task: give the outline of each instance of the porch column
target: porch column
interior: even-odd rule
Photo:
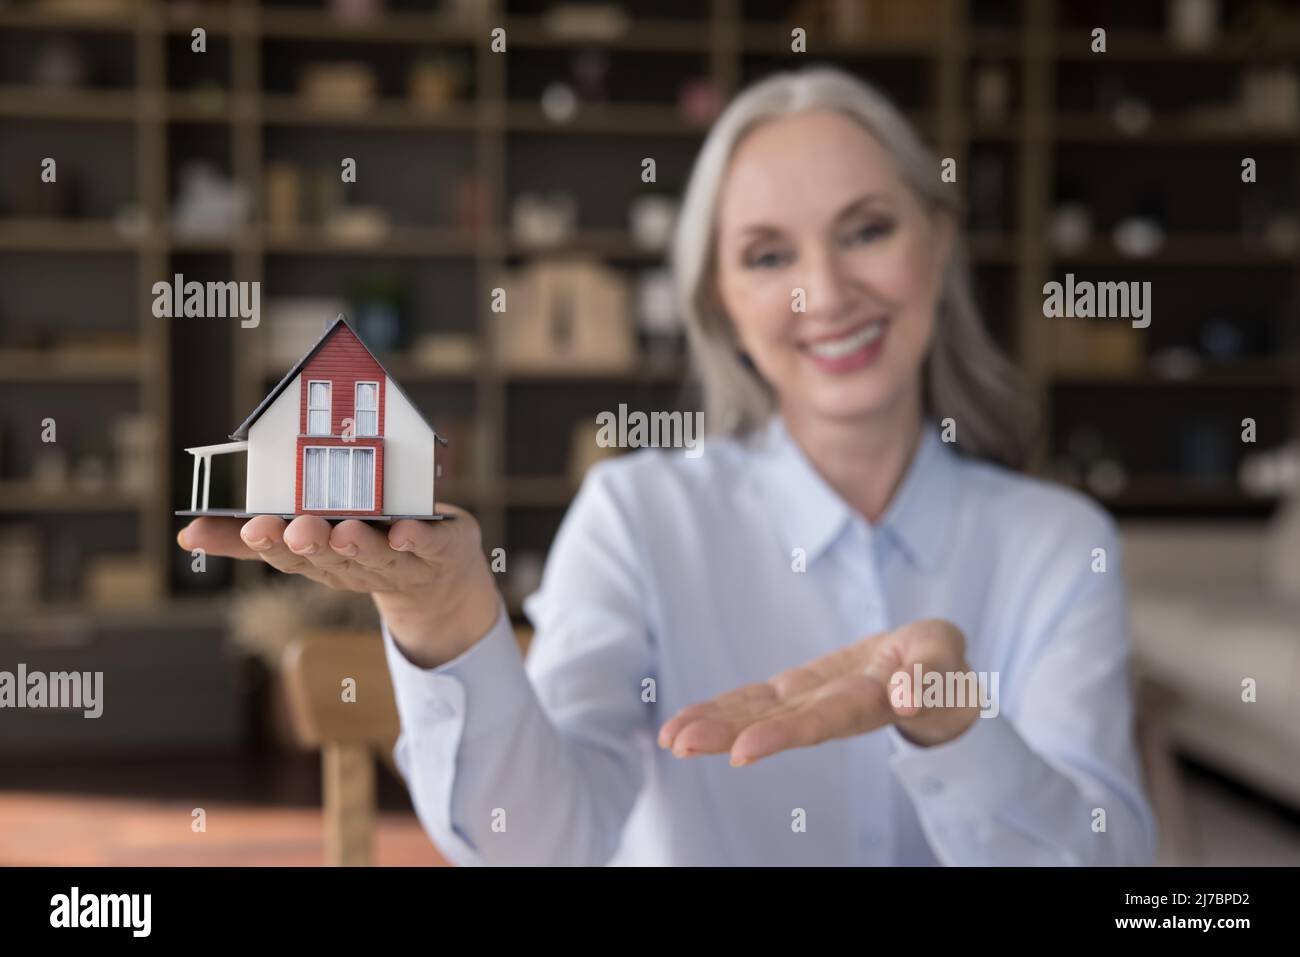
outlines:
[[[211,458],[211,452],[203,454],[204,473],[203,492],[203,501],[202,510],[207,512],[209,503],[209,497]]]
[[[200,466],[200,459],[199,455],[195,453],[191,453],[193,456],[193,475],[192,482],[191,511],[197,511],[198,495],[198,486]]]

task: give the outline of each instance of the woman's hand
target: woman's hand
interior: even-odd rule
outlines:
[[[499,610],[495,582],[481,550],[480,528],[474,518],[463,510],[440,503],[437,510],[455,515],[455,519],[433,522],[399,519],[384,533],[358,520],[345,520],[333,526],[320,516],[300,515],[287,524],[277,516],[258,516],[241,525],[240,519],[198,517],[178,533],[177,542],[184,549],[203,549],[207,554],[262,561],[283,572],[297,574],[332,588],[370,592],[380,613],[407,656],[421,667],[434,667],[463,653],[492,628]]]
[[[922,688],[912,688],[916,664],[925,672],[970,674],[964,655],[964,636],[956,626],[944,620],[926,619],[866,638],[797,668],[780,673],[768,681],[745,686],[708,701],[686,707],[663,726],[657,741],[680,757],[729,751],[732,766],[741,766],[786,749],[816,745],[830,739],[862,734],[894,722],[905,737],[917,744],[932,745],[951,740],[969,728],[979,714],[979,699],[958,706],[919,708]]]

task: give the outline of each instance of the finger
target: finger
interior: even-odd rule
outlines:
[[[211,517],[198,517],[178,532],[176,541],[180,547],[187,550],[201,549],[208,555],[247,559],[257,558],[257,553],[250,549],[240,536],[240,520]]]
[[[295,554],[288,549],[283,540],[285,522],[277,516],[264,515],[253,518],[242,527],[240,534],[245,543],[253,550],[262,561],[283,572],[290,573],[302,573],[313,570],[311,563],[304,557]]]
[[[422,573],[427,576],[427,568],[414,556],[392,549],[387,535],[359,520],[351,519],[339,523],[334,528],[329,538],[330,547],[337,553],[361,568],[378,574],[384,579],[395,582]]]
[[[746,727],[745,723],[718,716],[706,716],[692,721],[683,726],[674,737],[672,746],[673,754],[678,757],[687,757],[699,754],[714,754],[729,751],[742,729]]]
[[[412,519],[401,519],[393,524],[388,535],[390,546],[396,550],[408,553],[429,564],[439,564],[447,560],[452,542],[453,531],[445,521],[431,522]],[[438,510],[456,514],[460,509],[438,505]]]
[[[681,710],[661,728],[658,740],[660,747],[671,748],[678,733],[691,722],[707,718],[729,717],[736,718],[746,714],[756,715],[774,699],[773,689],[766,683],[754,683],[726,693],[708,701],[693,704]]]
[[[749,727],[790,710],[795,705],[780,700],[771,693],[765,702],[754,701],[741,710],[723,711],[719,710],[699,716],[685,724],[674,737],[673,754],[680,757],[696,754],[722,753],[731,750],[738,737]]]
[[[671,748],[678,733],[683,728],[693,721],[709,716],[716,713],[716,705],[712,702],[704,702],[691,705],[681,710],[661,727],[657,740],[659,747],[664,748]]]
[[[741,730],[731,748],[731,765],[739,767],[784,750],[817,745],[831,739],[865,733],[890,723],[891,717],[889,706],[880,683],[863,675],[849,675],[835,680],[791,709],[760,720]]]
[[[331,526],[329,522],[319,516],[313,515],[299,515],[290,522],[283,532],[282,539],[286,547],[293,553],[305,559],[316,568],[332,571],[342,571],[347,565],[349,560],[330,547]]]

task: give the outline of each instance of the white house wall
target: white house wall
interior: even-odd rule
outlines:
[[[293,514],[295,510],[296,452],[300,421],[302,377],[300,373],[248,430],[247,492],[247,512]]]
[[[406,399],[390,378],[386,378],[385,387],[386,391],[384,453],[384,510],[385,514],[428,515],[433,513],[435,464],[433,432],[417,411]]]

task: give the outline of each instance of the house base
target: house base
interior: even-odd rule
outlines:
[[[389,515],[369,516],[320,514],[315,512],[302,514],[315,514],[329,522],[340,522],[348,519],[389,524],[404,519],[410,519],[422,521],[439,521],[456,517],[450,513],[437,513],[430,515]],[[292,513],[255,513],[230,509],[208,509],[175,511],[173,516],[182,517],[249,518],[265,515],[273,515],[289,522],[299,516]]]

